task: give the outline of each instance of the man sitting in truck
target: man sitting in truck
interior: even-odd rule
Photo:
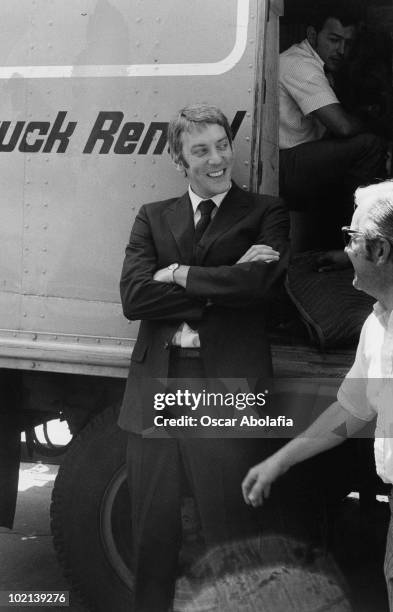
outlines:
[[[199,105],[183,108],[169,125],[169,143],[171,156],[188,181],[188,190],[182,196],[142,206],[133,226],[121,276],[121,294],[124,314],[129,320],[141,319],[140,331],[132,354],[130,371],[119,421],[120,426],[129,432],[127,467],[131,498],[133,534],[134,611],[164,612],[172,608],[181,538],[181,512],[182,480],[186,479],[194,497],[207,544],[214,545],[240,536],[252,522],[252,515],[244,513],[240,485],[245,466],[258,441],[222,438],[219,431],[212,440],[183,431],[178,439],[170,429],[152,439],[143,434],[153,421],[155,388],[160,380],[177,380],[175,394],[179,388],[185,394],[200,380],[199,389],[209,388],[212,380],[225,379],[250,380],[271,375],[271,354],[265,326],[265,306],[269,292],[282,278],[287,265],[289,220],[287,211],[278,198],[248,193],[236,186],[231,177],[234,158],[231,130],[226,118],[217,107]],[[179,402],[159,415],[189,416],[197,420],[202,412],[182,407]]]
[[[377,416],[375,435],[375,457],[377,473],[385,483],[393,483],[393,309],[393,181],[385,182],[358,189],[355,194],[356,209],[350,227],[343,227],[347,243],[346,252],[354,268],[353,286],[378,300],[363,326],[354,363],[338,391],[337,400],[306,430],[266,460],[250,469],[242,484],[244,499],[247,504],[258,507],[269,496],[272,483],[294,465],[343,442],[349,435],[354,436],[371,420]],[[393,611],[393,502],[390,496],[392,516],[389,528],[385,561],[385,573],[387,582],[390,610]]]
[[[307,37],[299,44],[294,45],[280,55],[279,76],[280,127],[279,136],[280,158],[280,192],[291,211],[302,211],[291,213],[293,248],[300,251],[309,248],[337,248],[340,237],[337,229],[349,221],[353,207],[352,194],[358,186],[366,184],[384,176],[385,151],[381,138],[370,132],[366,123],[346,110],[334,91],[334,78],[348,55],[356,33],[358,15],[346,4],[340,0],[320,3],[307,29]]]

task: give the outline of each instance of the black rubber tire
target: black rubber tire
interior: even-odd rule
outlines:
[[[118,409],[110,408],[95,417],[74,440],[65,457],[54,485],[51,508],[51,524],[55,549],[71,587],[88,609],[100,612],[131,612],[132,575],[129,567],[129,553],[131,542],[130,506],[125,475],[126,434],[116,425]]]

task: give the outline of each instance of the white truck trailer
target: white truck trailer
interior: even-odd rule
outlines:
[[[232,122],[237,156],[234,178],[243,188],[273,194],[277,194],[276,75],[278,51],[278,18],[282,11],[282,0],[196,0],[135,0],[1,0],[0,81],[0,171],[2,191],[0,210],[0,384],[19,390],[17,400],[9,397],[6,409],[17,412],[19,427],[26,429],[60,416],[67,420],[74,437],[63,463],[53,494],[52,519],[55,544],[72,584],[99,610],[128,610],[132,579],[127,541],[130,531],[124,467],[125,437],[116,425],[116,415],[137,331],[137,322],[126,322],[121,310],[118,283],[125,248],[135,214],[142,203],[183,193],[186,183],[171,165],[167,149],[167,124],[178,108],[202,100],[220,106]]]

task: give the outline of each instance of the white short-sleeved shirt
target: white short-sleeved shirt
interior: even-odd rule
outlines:
[[[374,450],[377,472],[384,482],[393,483],[393,313],[384,310],[378,302],[364,324],[361,333],[354,364],[344,380],[338,392],[337,398],[342,407],[358,418],[367,421],[371,420],[377,415]]]
[[[288,149],[303,143],[315,141],[321,139],[327,130],[322,123],[310,115],[313,111],[328,105],[339,102],[324,72],[324,62],[311,46],[308,41],[304,41],[292,46],[280,55],[279,70],[279,100],[280,126],[279,143],[280,149]]]

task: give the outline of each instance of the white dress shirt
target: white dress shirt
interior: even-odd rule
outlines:
[[[302,42],[294,45],[280,55],[279,66],[279,149],[287,149],[308,142],[319,140],[324,136],[327,128],[316,118],[309,114],[327,105],[339,102],[324,71],[324,62],[306,39]]]
[[[172,340],[172,344],[184,348],[200,348],[200,341],[198,332],[194,330],[185,322],[183,322],[178,329]],[[194,193],[189,185],[188,191],[194,213],[194,225],[196,226],[201,217],[201,213],[198,207],[201,201],[208,199],[212,200],[216,206],[213,210],[210,218],[213,219],[218,210],[218,209],[229,190],[225,192],[215,195],[210,198],[203,198]]]
[[[354,364],[344,380],[338,392],[337,399],[342,406],[357,418],[368,421],[377,416],[374,447],[377,472],[384,482],[393,483],[393,312],[387,311],[377,302],[362,328]]]

